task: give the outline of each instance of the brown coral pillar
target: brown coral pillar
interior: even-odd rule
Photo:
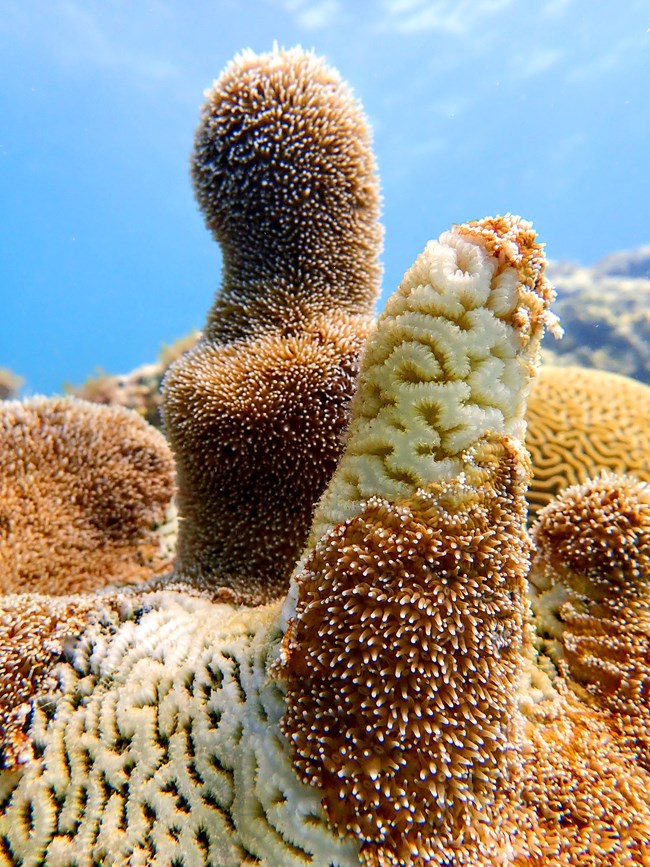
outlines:
[[[360,840],[363,865],[461,864],[482,867],[498,863],[508,847],[523,781],[523,720],[517,705],[527,659],[532,658],[525,579],[528,567],[525,492],[530,466],[523,444],[525,401],[544,326],[555,324],[547,308],[554,294],[545,279],[543,252],[529,223],[510,215],[457,226],[426,246],[388,303],[364,352],[345,453],[317,509],[307,550],[295,574],[284,610],[286,622],[281,669],[286,678],[287,711],[282,721],[296,770],[303,782],[321,788],[326,815],[336,831]]]
[[[466,480],[424,488],[408,501],[392,504],[380,498],[370,499],[362,513],[330,531],[317,543],[300,576],[300,597],[295,620],[284,641],[291,660],[284,725],[300,777],[322,788],[326,816],[335,829],[362,839],[363,864],[445,863],[457,847],[476,864],[488,864],[498,851],[507,829],[509,804],[517,801],[522,779],[520,758],[515,755],[521,738],[517,709],[517,687],[525,655],[531,653],[525,626],[527,610],[525,583],[527,564],[525,496],[528,458],[515,440],[498,437],[484,441],[467,456]]]
[[[212,588],[230,588],[241,602],[263,601],[285,592],[292,567],[306,539],[313,508],[336,466],[347,421],[347,403],[354,389],[358,355],[372,325],[371,312],[379,288],[381,231],[378,221],[379,195],[369,130],[360,108],[336,73],[310,54],[296,49],[259,56],[246,52],[230,64],[210,92],[197,130],[192,172],[197,198],[209,228],[221,245],[224,259],[223,284],[211,309],[201,342],[171,367],[164,381],[163,410],[165,423],[178,465],[180,529],[176,575]]]

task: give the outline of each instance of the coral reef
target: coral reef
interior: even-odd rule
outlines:
[[[168,367],[179,358],[181,354],[194,346],[201,335],[198,331],[194,331],[168,345],[164,345],[156,362],[139,366],[126,374],[116,375],[100,372],[90,377],[80,386],[66,385],[65,389],[67,393],[87,401],[104,405],[117,405],[135,410],[151,425],[158,428],[163,427],[160,412],[161,397],[160,392],[161,382]]]
[[[617,374],[573,366],[563,367],[547,366],[542,368],[532,387],[528,403],[526,444],[531,453],[533,474],[528,493],[529,510],[532,517],[564,488],[598,475],[604,470],[619,474],[627,473],[650,482],[650,387]]]
[[[650,272],[647,246],[634,251],[612,254],[590,268],[573,266],[568,263],[556,263],[549,266],[549,278],[558,290],[558,300],[555,308],[566,330],[566,338],[543,353],[545,359],[559,365],[579,365],[612,371],[650,384]]]
[[[174,480],[173,458],[164,437],[131,412],[117,407],[101,407],[73,398],[33,398],[23,402],[13,401],[0,403],[0,592],[63,594],[93,590],[110,583],[141,582],[171,569],[172,553],[170,542]]]
[[[12,399],[17,397],[24,380],[7,368],[0,367],[0,400],[5,400]]]
[[[222,588],[240,601],[263,601],[282,595],[308,532],[312,509],[336,466],[348,417],[346,404],[353,392],[360,350],[372,325],[371,311],[379,289],[381,229],[378,223],[379,193],[369,131],[360,107],[337,74],[311,54],[295,49],[258,56],[246,52],[230,64],[209,93],[196,135],[192,172],[198,202],[224,256],[224,276],[199,343],[171,366],[164,380],[163,409],[166,430],[177,458],[180,514],[177,573],[190,582]]]
[[[375,867],[649,867],[648,650],[650,499],[647,486],[629,477],[603,476],[567,491],[541,513],[530,538],[526,528],[526,486],[532,469],[523,445],[527,394],[537,367],[542,331],[555,325],[543,254],[529,223],[509,215],[456,226],[426,248],[389,302],[363,352],[344,453],[316,508],[308,540],[282,601],[242,606],[281,587],[282,576],[260,569],[260,540],[245,537],[228,597],[219,583],[229,570],[209,552],[190,524],[207,520],[198,505],[198,475],[210,449],[227,464],[241,461],[239,481],[252,471],[247,441],[231,437],[237,405],[263,458],[261,487],[244,486],[229,521],[236,527],[243,514],[261,533],[275,509],[285,519],[285,501],[268,499],[269,454],[282,471],[287,454],[300,454],[305,475],[319,477],[323,430],[341,430],[358,348],[369,326],[365,309],[375,289],[376,195],[367,140],[358,146],[354,181],[313,186],[333,220],[298,219],[303,145],[326,100],[344,143],[356,135],[361,116],[335,74],[302,51],[240,57],[218,82],[196,139],[205,171],[196,181],[208,221],[231,257],[204,336],[168,373],[166,407],[170,435],[185,465],[185,549],[171,581],[57,597],[29,592],[0,597],[0,865],[124,865]],[[48,422],[54,406],[67,420],[44,438],[50,475],[70,485],[67,469],[86,481],[74,433],[80,416],[111,412],[69,401],[35,403]],[[337,266],[350,255],[350,270],[315,293],[292,240],[302,232],[309,257],[343,244]],[[308,401],[302,423],[321,432],[298,443],[291,425],[277,438],[271,408],[297,406],[292,390]],[[354,218],[341,203],[358,182],[370,198]],[[112,454],[113,441],[98,423],[90,447]],[[207,466],[206,502],[215,503],[215,467]],[[254,144],[263,158],[248,177],[242,174]],[[35,412],[29,404],[8,404],[12,420]],[[262,497],[265,513],[250,515],[248,498]],[[370,290],[355,295],[354,282],[365,270]],[[304,490],[286,486],[286,497],[301,506]],[[332,391],[315,393],[326,368]],[[342,146],[339,181],[351,165]],[[296,162],[274,159],[286,144]],[[328,149],[336,143],[325,111]],[[239,454],[218,451],[221,437]],[[286,229],[288,260],[279,256]],[[130,522],[116,506],[116,524]]]

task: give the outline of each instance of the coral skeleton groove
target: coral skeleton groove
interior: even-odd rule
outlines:
[[[544,509],[529,534],[525,493],[532,469],[524,444],[526,403],[544,329],[557,330],[542,248],[529,222],[509,214],[458,225],[426,245],[371,332],[370,310],[378,282],[378,193],[368,127],[337,73],[300,48],[258,56],[246,51],[232,62],[208,95],[192,158],[195,189],[209,227],[224,249],[224,279],[200,341],[171,367],[165,380],[164,413],[180,476],[180,550],[175,572],[140,586],[107,586],[95,592],[47,595],[48,589],[0,596],[0,867],[179,867],[650,867],[650,494],[647,485],[629,476],[604,475],[568,490]],[[49,445],[54,476],[79,459],[79,448],[46,426],[44,438],[30,432],[31,446]],[[37,540],[65,550],[65,536],[44,525]],[[107,489],[82,473],[81,501]],[[30,409],[9,403],[9,426]],[[84,419],[88,405],[76,401],[71,420]]]
[[[528,495],[529,508],[532,518],[567,486],[583,483],[605,471],[620,474],[629,474],[650,483],[650,386],[618,374],[574,366],[547,366],[543,366],[533,386],[528,404],[526,444],[532,455],[534,473]]]

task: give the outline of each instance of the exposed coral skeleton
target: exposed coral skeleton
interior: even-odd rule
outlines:
[[[264,865],[268,867],[382,865],[582,867],[650,866],[650,782],[647,759],[650,497],[643,484],[609,476],[550,505],[537,524],[531,606],[525,492],[531,468],[523,443],[526,400],[544,326],[554,326],[542,250],[529,223],[509,215],[454,227],[426,247],[389,303],[365,349],[344,454],[314,516],[311,534],[283,601],[249,607],[219,602],[218,569],[199,591],[200,582],[50,599],[34,595],[4,597],[0,631],[2,700],[13,727],[3,732],[0,783],[0,865]],[[295,51],[239,60],[245,70],[294,64],[319,81],[333,79],[313,59]],[[31,693],[7,689],[14,672],[38,665]],[[285,111],[286,91],[270,89],[277,113]],[[300,107],[302,90],[295,84],[289,104]]]

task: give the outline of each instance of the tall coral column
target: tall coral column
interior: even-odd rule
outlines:
[[[528,567],[525,494],[530,467],[523,443],[525,400],[544,326],[554,322],[547,309],[553,293],[544,276],[544,257],[529,224],[509,215],[456,227],[427,246],[390,300],[365,351],[346,452],[315,514],[313,535],[284,609],[289,623],[283,646],[288,709],[283,722],[296,770],[304,782],[321,787],[326,813],[335,830],[360,838],[363,864],[425,863],[486,865],[500,862],[513,828],[512,808],[523,785],[522,722],[517,698],[531,648],[525,580]]]
[[[210,311],[202,341],[172,366],[164,382],[163,408],[166,427],[177,458],[181,521],[177,573],[183,578],[230,589],[236,601],[260,601],[281,595],[307,536],[313,509],[340,457],[349,401],[358,371],[358,354],[372,326],[372,308],[379,290],[381,237],[378,184],[368,128],[360,107],[336,72],[302,49],[258,55],[247,52],[234,59],[208,94],[196,136],[191,170],[198,202],[223,254],[223,284]]]

